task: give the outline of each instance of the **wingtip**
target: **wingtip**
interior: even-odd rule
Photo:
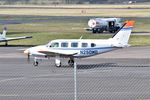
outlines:
[[[32,38],[32,36],[26,36],[26,38]]]

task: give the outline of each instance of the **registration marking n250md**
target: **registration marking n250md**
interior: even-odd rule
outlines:
[[[80,54],[89,55],[97,54],[99,52],[96,50],[82,50],[81,49]]]

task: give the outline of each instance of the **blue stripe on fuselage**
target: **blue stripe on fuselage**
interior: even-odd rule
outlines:
[[[87,57],[96,55],[102,53],[111,51],[117,48],[118,47],[93,47],[91,48],[54,48],[54,50],[68,50],[65,52],[69,52],[69,50],[72,51],[70,50],[75,50],[79,53],[73,56],[76,58],[83,57]]]
[[[75,56],[80,57],[84,57],[91,56],[102,53],[114,50],[116,48],[97,48],[93,49],[86,49],[80,50],[80,54],[75,55]]]
[[[103,49],[114,48],[118,48],[116,47],[93,47],[81,48],[77,48],[79,47],[75,48],[71,47],[72,48],[66,48],[68,47],[62,48],[63,47],[59,48],[60,47],[56,48],[51,48],[49,49],[62,50],[86,50],[89,49],[89,50],[93,49],[91,50],[96,49]]]

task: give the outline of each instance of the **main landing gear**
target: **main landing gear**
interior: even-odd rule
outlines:
[[[61,61],[59,56],[56,56],[55,61],[55,66],[57,67],[61,67]],[[42,59],[38,59],[36,56],[34,59],[33,65],[36,66],[40,65],[39,64],[39,60],[40,60]],[[71,57],[68,61],[68,65],[71,66],[75,65],[74,64],[74,59],[72,58]]]
[[[71,57],[68,61],[69,66],[73,66],[74,64],[74,59],[72,58]]]
[[[56,57],[55,60],[55,66],[57,67],[61,67],[61,62],[59,57]],[[74,59],[72,58],[71,57],[68,61],[68,65],[71,66],[75,65],[74,64]]]
[[[37,58],[35,56],[33,64],[34,66],[38,66],[39,63]]]
[[[58,56],[57,58],[56,56],[55,61],[55,66],[57,67],[61,67],[61,62]]]

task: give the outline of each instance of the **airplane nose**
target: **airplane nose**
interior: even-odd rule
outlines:
[[[27,49],[23,52],[26,54],[29,54],[29,49]]]
[[[30,60],[30,50],[28,49],[27,48],[24,52],[24,54],[27,54],[27,61],[29,64]]]

